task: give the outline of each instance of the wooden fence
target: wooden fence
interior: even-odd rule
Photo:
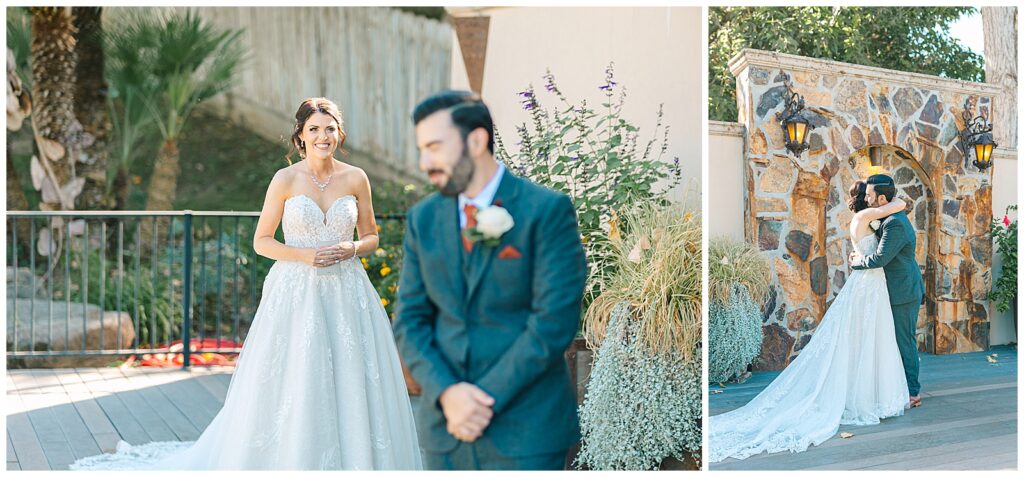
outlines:
[[[406,13],[393,8],[331,7],[305,7],[263,8],[210,7],[195,9],[201,17],[220,27],[245,29],[240,39],[250,52],[249,60],[238,76],[236,86],[228,93],[211,101],[216,108],[267,138],[285,142],[291,133],[296,107],[306,97],[323,96],[336,102],[341,110],[348,136],[346,147],[378,163],[383,162],[397,177],[419,177],[414,132],[410,117],[415,103],[432,93],[450,86],[453,29],[448,24]],[[118,16],[133,8],[107,7],[104,15]],[[150,7],[155,12],[184,11],[186,7]]]

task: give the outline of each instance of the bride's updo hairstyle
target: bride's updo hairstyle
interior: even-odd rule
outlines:
[[[858,212],[869,207],[869,206],[866,200],[866,192],[867,182],[859,180],[853,184],[849,190],[850,197],[847,199],[847,203],[851,211]]]
[[[329,115],[337,122],[340,139],[336,150],[341,151],[347,136],[344,130],[344,124],[339,109],[336,104],[325,98],[319,97],[305,99],[299,106],[295,114],[295,123],[291,140],[292,147],[298,154],[301,159],[305,157],[304,145],[300,137],[303,129],[308,119],[315,113],[320,113]],[[286,158],[291,164],[291,152],[291,150]]]

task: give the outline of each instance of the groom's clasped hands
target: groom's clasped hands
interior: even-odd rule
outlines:
[[[461,382],[450,386],[442,392],[438,399],[447,422],[447,432],[459,440],[465,442],[474,442],[490,424],[493,413],[494,398],[475,385],[467,382]]]

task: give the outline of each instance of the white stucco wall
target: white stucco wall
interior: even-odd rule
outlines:
[[[528,120],[528,113],[522,109],[517,94],[532,83],[541,101],[554,98],[545,92],[543,76],[550,67],[562,92],[575,102],[586,98],[588,105],[599,106],[605,98],[597,86],[603,85],[606,65],[613,61],[616,81],[628,89],[623,115],[640,128],[640,141],[647,141],[654,127],[659,103],[664,103],[664,124],[670,126],[667,161],[679,156],[686,184],[671,195],[700,206],[702,88],[702,17],[700,8],[536,8],[448,8],[452,15],[489,15],[490,23],[482,95],[492,112],[499,132],[511,148],[516,140],[515,126]],[[452,88],[470,89],[457,37],[454,41],[452,68]]]
[[[1017,150],[1005,150],[1001,151],[997,148],[993,163],[993,191],[992,202],[994,219],[1001,220],[1008,205],[1018,204],[1018,181]],[[1017,342],[1014,332],[1012,311],[1001,313],[995,310],[994,303],[991,309],[990,341],[992,345],[1006,344],[1012,342]],[[993,281],[1001,275],[1002,263],[993,243]]]
[[[746,192],[743,172],[744,164],[744,127],[738,123],[709,121],[708,160],[708,187],[705,193],[708,195],[708,210],[705,216],[708,223],[709,239],[727,238],[739,241],[744,241],[744,203]]]

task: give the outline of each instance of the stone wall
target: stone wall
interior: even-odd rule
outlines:
[[[769,257],[775,277],[763,318],[765,339],[761,357],[755,364],[760,369],[782,369],[802,350],[851,271],[845,260],[851,249],[848,228],[852,215],[846,205],[847,190],[854,180],[880,171],[895,177],[902,197],[910,204],[909,216],[918,234],[917,257],[926,281],[926,298],[918,324],[918,341],[921,351],[940,353],[975,351],[988,348],[989,304],[985,297],[991,282],[992,240],[986,235],[991,219],[991,169],[981,173],[972,165],[966,167],[957,143],[963,105],[967,99],[986,115],[998,89],[994,86],[745,49],[729,65],[737,80],[739,120],[748,129],[745,176],[747,185],[745,236]],[[785,149],[783,131],[775,115],[784,105],[788,80],[819,119],[809,136],[810,149],[796,158]]]

